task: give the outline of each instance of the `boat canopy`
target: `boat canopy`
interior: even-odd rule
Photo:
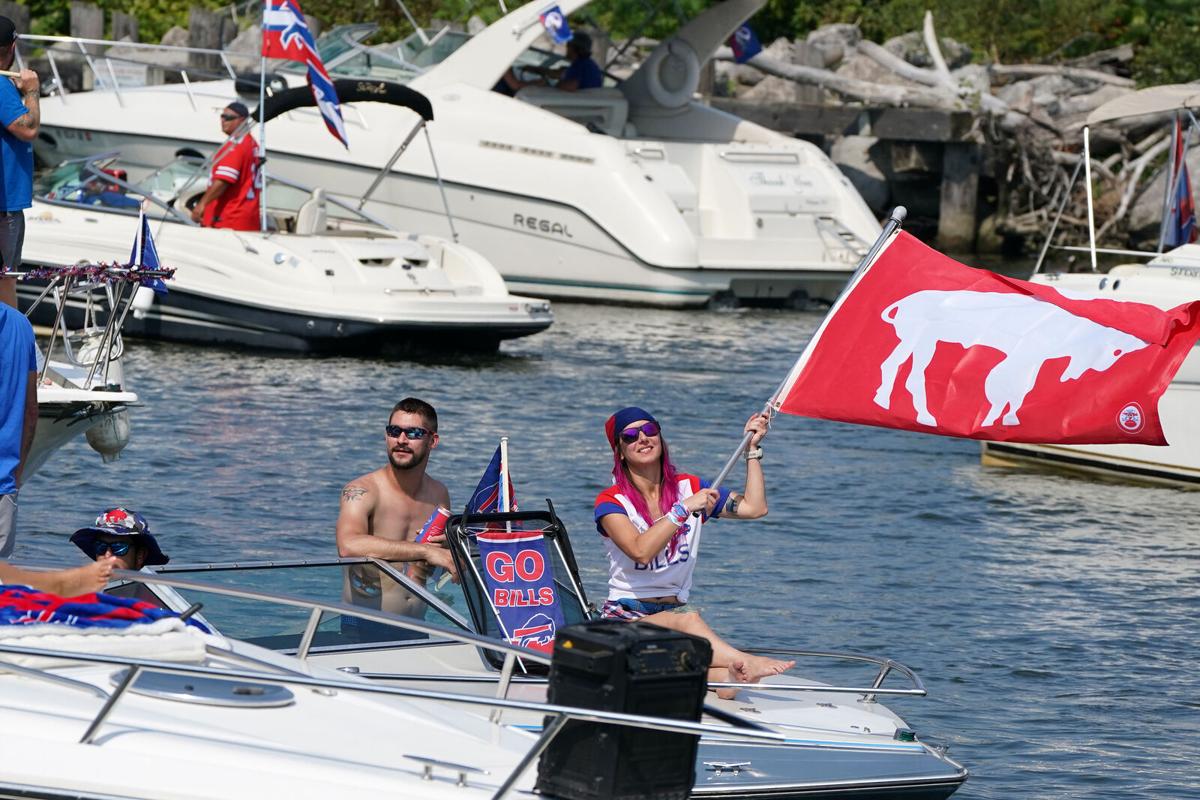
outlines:
[[[432,106],[428,98],[419,92],[406,86],[381,80],[337,79],[334,83],[339,101],[344,103],[363,102],[378,102],[405,107],[417,113],[427,122],[433,120]],[[263,107],[266,122],[296,108],[314,107],[316,103],[311,90],[308,86],[300,86],[276,93],[266,98]],[[257,108],[251,115],[257,121],[259,112]]]
[[[1145,115],[1185,110],[1200,111],[1200,83],[1161,85],[1134,92],[1107,102],[1092,111],[1087,118],[1087,124],[1092,125],[1115,120]]]

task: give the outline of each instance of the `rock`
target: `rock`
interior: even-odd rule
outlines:
[[[1033,108],[1036,89],[1033,81],[1025,80],[999,86],[991,91],[994,95],[1005,102],[1015,111],[1027,114]]]
[[[793,43],[785,37],[779,37],[763,49],[763,54],[786,63],[798,63],[793,61],[794,56],[793,47]]]
[[[952,78],[972,95],[978,95],[991,92],[991,85],[990,76],[985,66],[976,64],[969,64],[952,71]]]
[[[911,86],[912,84],[871,58],[856,53],[842,63],[835,72],[841,76],[874,83],[905,86]]]
[[[977,229],[975,247],[977,253],[999,254],[1006,250],[1005,236],[997,228],[1000,217],[996,214],[991,214],[982,220]]]
[[[882,46],[915,66],[931,68],[933,63],[920,31],[913,31],[888,40]],[[964,66],[970,62],[973,54],[969,46],[947,37],[939,37],[938,42],[948,68],[952,70]]]
[[[766,76],[762,81],[739,95],[740,99],[766,104],[812,104],[820,102],[820,91],[817,87],[800,84],[796,82],[774,76]]]
[[[840,63],[852,53],[854,47],[862,38],[861,31],[857,25],[848,23],[836,23],[823,26],[809,33],[806,39],[806,43],[816,50],[821,56],[821,65],[830,69]]]
[[[163,35],[160,43],[164,45],[187,47],[189,40],[189,33],[188,29],[180,26],[174,26]]]
[[[256,24],[251,24],[226,45],[225,50],[231,66],[238,72],[254,72],[257,80],[257,75],[261,62],[261,27]]]
[[[476,35],[482,32],[488,25],[477,15],[472,15],[467,22],[467,32],[472,35]]]
[[[859,136],[843,136],[834,141],[830,154],[831,159],[854,186],[875,215],[882,216],[889,210],[890,190],[885,174],[875,162],[871,151],[879,149],[878,141],[875,137]]]

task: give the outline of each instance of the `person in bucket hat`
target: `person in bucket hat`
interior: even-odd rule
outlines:
[[[120,507],[108,509],[99,515],[92,526],[79,529],[69,539],[92,559],[112,558],[114,568],[139,571],[143,566],[168,564],[169,558],[161,549],[155,537],[150,533],[147,521],[141,513]]]

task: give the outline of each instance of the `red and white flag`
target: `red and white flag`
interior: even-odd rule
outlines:
[[[829,313],[773,403],[776,410],[797,415],[970,438],[1033,443],[1118,443],[1165,444],[1157,403],[1200,334],[1200,300],[1166,311],[1141,303],[1069,297],[1047,286],[966,267],[899,231]]]

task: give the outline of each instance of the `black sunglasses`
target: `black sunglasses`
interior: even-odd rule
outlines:
[[[224,121],[232,121],[237,120],[242,118],[241,116],[234,114],[230,114],[222,113],[219,118]]]
[[[432,432],[419,426],[406,427],[394,425],[385,425],[385,431],[388,437],[399,439],[403,433],[409,440],[422,440]]]
[[[117,542],[108,542],[97,540],[92,543],[91,549],[93,558],[98,558],[106,552],[110,552],[117,557],[127,555],[133,543],[127,541]]]

